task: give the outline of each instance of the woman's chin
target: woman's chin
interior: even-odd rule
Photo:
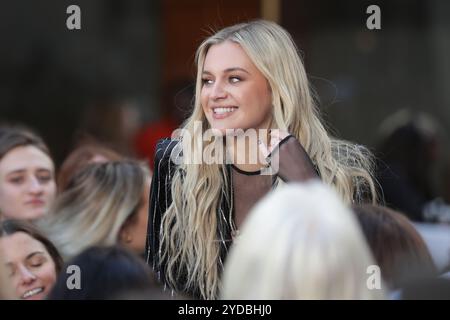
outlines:
[[[234,135],[235,129],[229,128],[218,127],[214,127],[214,128],[207,129],[210,131],[210,135],[213,136],[217,137],[224,136],[230,136]]]
[[[24,210],[16,212],[12,215],[4,215],[12,219],[27,220],[32,220],[40,218],[45,215],[46,211],[46,208],[25,208]]]

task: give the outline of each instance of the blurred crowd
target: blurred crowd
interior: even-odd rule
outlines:
[[[253,208],[233,246],[225,264],[221,297],[225,299],[396,299],[449,298],[450,266],[450,191],[440,197],[433,191],[432,171],[438,157],[439,141],[437,132],[422,118],[403,113],[401,125],[386,122],[378,155],[378,179],[381,204],[346,206],[330,187],[318,182],[288,184],[269,194]],[[165,289],[156,279],[154,272],[144,260],[146,244],[152,155],[126,156],[94,140],[84,141],[74,148],[57,170],[48,147],[40,136],[27,127],[2,125],[0,129],[0,280],[0,294],[3,299],[191,299]],[[449,174],[441,176],[444,186],[450,186]],[[141,139],[153,127],[149,125],[137,136]]]
[[[447,1],[409,3],[408,9],[382,1],[384,31],[366,30],[366,5],[331,4],[326,1],[147,1],[105,0],[81,2],[83,27],[77,31],[66,30],[66,4],[13,1],[3,7],[6,50],[0,56],[3,77],[0,131],[0,300],[221,299],[277,300],[282,299],[383,300],[450,299],[450,159],[448,134],[437,119],[418,110],[446,116],[450,96],[444,85],[449,81]],[[197,119],[209,129],[268,128],[267,155],[282,151],[291,156],[274,175],[263,181],[260,162],[254,166],[172,166],[172,141],[160,140],[171,137],[178,128],[192,128]],[[237,24],[199,41],[219,26],[259,18],[282,22],[291,35],[272,26],[253,33]],[[328,124],[322,123],[322,111],[350,135],[360,134],[358,142],[366,141],[369,148],[329,135]],[[278,135],[278,145],[271,141],[274,128],[291,130],[290,137]],[[324,92],[313,90],[309,80],[315,81]],[[192,59],[197,67],[197,78],[193,79]],[[329,97],[330,103],[320,103],[319,96]],[[293,179],[282,179],[283,168]],[[191,144],[201,135],[196,129]],[[265,146],[258,136],[258,148]],[[201,288],[199,296],[191,288]]]

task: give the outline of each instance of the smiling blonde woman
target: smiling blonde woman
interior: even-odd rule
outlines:
[[[375,201],[376,197],[369,152],[363,147],[329,137],[320,119],[298,51],[290,35],[277,24],[265,21],[254,21],[228,27],[207,38],[199,47],[196,54],[197,74],[194,109],[176,138],[163,140],[157,145],[149,215],[147,261],[155,270],[163,283],[172,289],[201,299],[213,299],[217,297],[221,285],[220,276],[229,247],[252,206],[272,189],[284,182],[301,181],[320,179],[334,188],[345,202]],[[200,160],[211,145],[230,132],[256,132],[257,145],[239,143],[246,135],[239,134],[230,139],[234,143],[226,145],[226,158],[232,160],[217,163],[174,161],[178,156],[192,154]],[[266,157],[266,161],[250,162],[235,161],[238,155],[250,155],[255,149]],[[271,174],[263,174],[265,165],[270,164],[277,158],[279,170]],[[216,136],[209,142],[199,145],[210,128],[214,130]]]

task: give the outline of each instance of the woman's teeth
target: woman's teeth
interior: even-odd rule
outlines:
[[[237,108],[231,107],[228,108],[214,108],[213,111],[215,114],[222,114],[232,112]]]
[[[32,296],[37,294],[43,291],[45,289],[41,287],[42,288],[36,288],[28,291],[23,294],[22,298],[25,299]]]

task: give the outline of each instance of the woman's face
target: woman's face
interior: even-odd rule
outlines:
[[[246,130],[250,128],[259,129],[268,129],[272,118],[272,101],[271,90],[267,80],[253,63],[239,44],[230,41],[226,41],[210,47],[205,58],[202,75],[201,104],[206,117],[212,128],[219,129],[225,134],[225,129],[241,129]]]
[[[12,287],[14,288],[17,299],[36,300],[40,300],[45,298],[52,288],[56,281],[56,270],[54,261],[47,251],[44,245],[39,241],[35,239],[25,232],[16,232],[14,234],[0,238],[0,243]]]
[[[31,219],[42,216],[48,209],[54,199],[56,190],[56,185],[54,179],[54,166],[52,160],[44,152],[33,146],[21,146],[13,149],[6,154],[0,161],[0,212],[4,218]]]

